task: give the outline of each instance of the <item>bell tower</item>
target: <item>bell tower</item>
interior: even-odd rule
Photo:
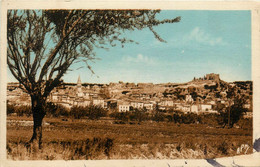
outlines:
[[[77,86],[77,95],[78,97],[82,97],[83,96],[82,87],[80,76],[78,77]]]

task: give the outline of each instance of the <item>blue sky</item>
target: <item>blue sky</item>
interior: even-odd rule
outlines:
[[[95,73],[94,75],[86,68],[71,71],[65,74],[63,78],[65,82],[76,82],[79,75],[80,75],[82,82],[95,83],[105,83],[122,81],[125,82],[142,82],[165,83],[170,82],[177,83],[190,81],[195,77],[202,77],[208,73],[219,73],[221,79],[227,81],[251,80],[251,16],[250,11],[199,11],[170,10],[162,11],[157,17],[161,19],[168,18],[174,18],[178,16],[183,17],[179,23],[159,25],[155,30],[167,43],[159,42],[149,30],[145,29],[141,31],[125,32],[125,36],[138,42],[140,44],[128,43],[123,48],[119,46],[109,48],[109,51],[101,49],[96,49],[97,57],[101,59],[94,62],[96,63],[90,63]],[[72,66],[72,69],[77,69],[81,64],[79,63]],[[13,81],[10,73],[8,73],[9,77],[9,81]]]

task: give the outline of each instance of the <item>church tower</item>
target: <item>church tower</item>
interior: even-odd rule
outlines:
[[[78,77],[77,86],[77,95],[78,97],[82,97],[83,96],[82,87],[80,76]]]

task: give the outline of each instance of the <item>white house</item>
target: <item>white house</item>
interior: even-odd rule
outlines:
[[[105,108],[106,104],[105,106],[105,101],[102,99],[94,99],[93,101],[93,105],[100,106],[104,108]]]
[[[140,102],[132,101],[130,105],[134,108],[142,109],[144,107],[144,103],[142,102]]]
[[[201,111],[208,111],[212,109],[212,105],[208,104],[201,104]]]
[[[191,105],[191,112],[198,113],[199,109],[199,106],[197,105]]]
[[[118,111],[121,112],[125,112],[130,111],[130,105],[128,104],[122,104],[118,105]]]
[[[191,103],[193,102],[193,99],[191,95],[186,95],[186,100],[185,98],[186,102]]]
[[[190,112],[191,110],[191,106],[190,105],[180,104],[176,104],[176,109],[181,111],[184,112]]]
[[[184,112],[190,112],[190,108],[191,110],[190,105],[183,105],[181,110]]]
[[[174,102],[170,100],[164,100],[166,101],[162,101],[160,104],[160,105],[165,106],[173,106],[174,104]]]
[[[144,108],[146,108],[148,110],[153,110],[153,104],[151,103],[144,103]]]

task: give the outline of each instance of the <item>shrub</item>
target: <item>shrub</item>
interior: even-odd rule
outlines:
[[[177,112],[172,113],[174,114],[168,115],[165,117],[167,118],[169,122],[180,123],[188,124],[195,123],[200,120],[199,116],[197,114],[191,113],[186,113],[186,114],[182,112],[179,112],[175,111]]]
[[[175,123],[183,123],[183,116],[182,115],[184,114],[180,113],[174,113],[173,115],[173,119]]]
[[[166,115],[164,113],[160,112],[157,112],[152,116],[152,120],[157,122],[161,122],[165,120]]]
[[[148,114],[145,110],[141,110],[135,109],[135,111],[131,112],[129,115],[130,120],[132,121],[136,121],[141,122],[149,119]]]
[[[118,113],[120,112],[114,112],[109,115],[111,117],[118,120],[125,121],[136,121],[141,122],[147,120],[149,120],[149,115],[146,111],[142,110],[135,109],[134,111],[130,112],[124,112]]]
[[[88,117],[88,118],[93,120],[98,119],[100,119],[100,117],[104,117],[107,116],[108,110],[105,109],[100,106],[90,105],[92,106],[81,107],[83,106],[75,106],[71,108],[70,115],[74,117],[75,119],[79,119],[84,117]]]
[[[115,119],[125,121],[129,121],[130,117],[130,112],[119,112],[121,113],[117,112],[114,112],[109,115],[109,116]]]
[[[97,106],[94,105],[86,107],[87,111],[86,116],[88,116],[88,118],[93,120],[96,119],[100,119],[100,117],[104,117],[107,116],[108,111],[100,106]]]
[[[224,141],[219,145],[218,146],[217,148],[222,154],[227,155],[228,153],[228,144]]]
[[[73,106],[70,111],[70,115],[74,118],[77,119],[84,118],[82,117],[86,116],[86,108],[81,106]]]
[[[45,109],[46,111],[47,116],[57,117],[64,116],[68,116],[69,114],[69,109],[68,109],[65,107],[64,106],[55,104],[51,102],[48,102],[46,105]]]
[[[185,124],[192,124],[196,123],[198,119],[198,115],[193,113],[186,113],[188,114],[183,114],[182,116],[184,125]]]
[[[7,115],[9,115],[13,113],[15,113],[15,106],[13,105],[7,104]]]
[[[174,119],[175,118],[171,115],[167,115],[166,118],[168,121],[169,122],[175,122]]]
[[[207,124],[211,126],[218,126],[218,120],[220,119],[220,115],[215,113],[211,113],[207,114],[203,114],[199,115],[199,122],[202,124]]]
[[[24,114],[28,117],[32,115],[31,108],[30,106],[20,106],[16,108],[17,115],[19,116],[23,116]]]
[[[26,106],[22,105],[24,106],[19,106],[11,105],[7,104],[7,115],[10,115],[12,113],[16,113],[18,117],[19,116],[25,116],[23,115],[29,116],[33,113],[31,113],[31,108],[30,106]]]
[[[236,124],[237,125],[241,128],[244,129],[251,129],[252,127],[252,118],[243,118],[239,120]]]

